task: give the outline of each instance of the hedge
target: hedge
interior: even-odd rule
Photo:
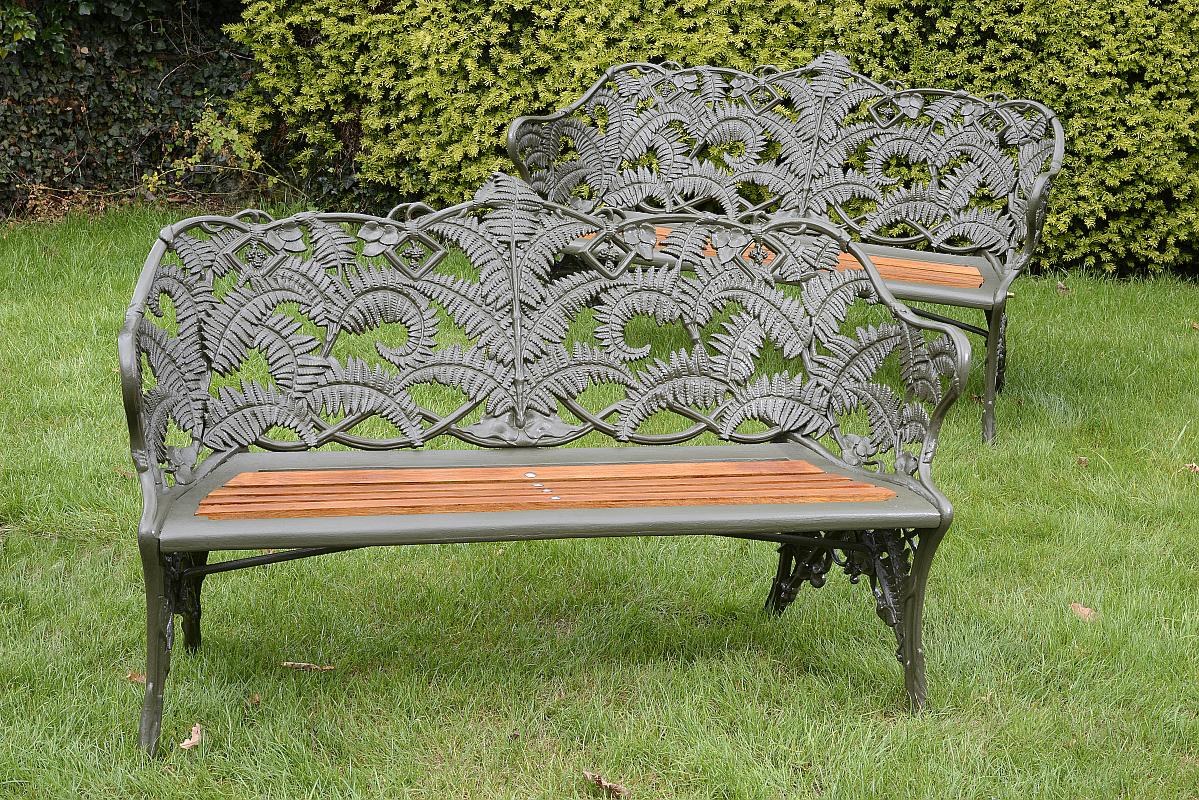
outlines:
[[[192,128],[214,103],[218,105],[245,83],[243,76],[253,63],[237,57],[232,44],[222,33],[220,23],[236,19],[242,5],[234,0],[18,0],[0,0],[0,109],[0,217],[23,209],[32,186],[54,190],[94,190],[119,194],[131,189],[155,189],[163,166],[194,151],[197,139]]]
[[[505,124],[517,114],[544,112],[571,101],[607,67],[622,61],[659,59],[747,68],[759,63],[798,66],[826,48],[847,53],[859,70],[877,78],[898,78],[910,85],[944,85],[1038,99],[1061,113],[1069,137],[1067,165],[1052,200],[1041,261],[1042,267],[1085,267],[1130,273],[1171,268],[1193,270],[1199,235],[1199,73],[1199,0],[843,0],[826,3],[803,0],[404,0],[255,0],[229,32],[257,60],[257,73],[232,110],[236,121],[304,176],[317,194],[380,204],[418,197],[446,202],[462,199],[491,169],[510,168],[501,149]]]

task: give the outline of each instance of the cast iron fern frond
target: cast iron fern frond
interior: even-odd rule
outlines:
[[[810,318],[815,337],[822,343],[837,335],[848,316],[850,308],[859,300],[874,302],[878,299],[877,291],[868,273],[863,270],[849,270],[842,272],[834,270],[818,273],[804,283],[802,289],[803,307]]]
[[[343,279],[357,266],[357,239],[346,231],[340,224],[323,219],[316,215],[308,215],[304,217],[310,232],[311,246],[313,256],[312,260],[318,269],[336,269]]]
[[[576,398],[590,387],[606,384],[615,384],[631,388],[637,386],[637,381],[623,361],[605,351],[577,341],[569,352],[560,345],[547,351],[545,355],[530,365],[529,374],[528,406],[544,414],[556,413],[558,398]]]
[[[286,303],[294,303],[304,306],[309,305],[310,298],[298,289],[274,289],[261,292],[244,283],[228,293],[210,312],[203,327],[205,349],[213,370],[220,374],[228,374],[237,368],[256,344],[260,331],[275,314],[277,307]]]
[[[686,302],[690,312],[689,319],[698,326],[706,325],[717,311],[734,302],[756,320],[768,339],[780,349],[785,358],[798,358],[807,351],[812,332],[801,300],[787,296],[772,284],[753,281],[740,270],[728,269],[702,283],[687,284],[690,290]]]
[[[138,329],[136,338],[140,353],[145,358],[155,382],[155,388],[162,403],[169,404],[171,415],[183,430],[194,436],[198,436],[203,427],[205,408],[208,395],[208,367],[200,350],[189,340],[170,336],[162,329],[143,318]]]
[[[477,345],[468,349],[455,344],[437,351],[429,362],[402,373],[393,384],[395,389],[407,391],[410,387],[420,384],[440,384],[460,391],[472,400],[480,403],[487,401],[489,413],[498,414],[510,410],[514,403],[512,393],[514,376],[511,369],[495,362],[489,357],[484,349]]]
[[[723,438],[729,438],[747,421],[754,420],[788,433],[816,438],[826,435],[832,427],[827,411],[828,401],[827,393],[817,383],[804,381],[802,377],[778,373],[761,377],[749,384],[736,388],[730,400],[723,405],[719,420],[721,425],[720,434]]]
[[[712,361],[713,372],[720,380],[729,385],[739,384],[749,379],[753,374],[757,366],[757,360],[765,339],[765,332],[753,316],[741,313],[724,323],[721,331],[711,336],[711,343],[717,352]]]
[[[309,447],[317,446],[317,434],[308,409],[303,399],[269,389],[253,382],[241,382],[239,390],[223,386],[209,405],[207,419],[202,439],[204,445],[217,452],[232,450],[254,444],[273,428],[280,427],[293,431]]]
[[[711,359],[701,347],[690,351],[675,351],[667,362],[655,358],[654,363],[637,373],[638,385],[635,392],[620,405],[617,438],[622,441],[628,441],[648,418],[657,412],[674,408],[702,409],[715,406],[725,391],[725,384],[712,375]]]
[[[652,267],[637,269],[622,276],[616,286],[604,292],[596,312],[597,324],[596,337],[606,349],[629,361],[642,358],[650,352],[649,345],[633,349],[625,340],[625,329],[634,317],[641,315],[652,317],[661,324],[680,319],[684,311],[677,298],[680,275],[677,269]]]
[[[350,358],[344,367],[332,369],[326,372],[319,383],[306,393],[306,399],[314,412],[355,417],[377,416],[392,424],[406,437],[413,447],[422,443],[421,413],[418,407],[408,393],[396,387],[396,376],[378,366],[372,367],[362,359]]]

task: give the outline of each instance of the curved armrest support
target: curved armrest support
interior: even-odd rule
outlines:
[[[138,333],[143,320],[147,301],[162,258],[169,248],[165,239],[159,238],[146,259],[125,317],[125,321],[118,338],[122,395],[130,439],[130,447],[132,459],[139,474],[149,476],[155,485],[165,487],[162,470],[150,451],[146,439],[147,421],[145,413],[141,364],[141,352],[138,341]]]
[[[896,455],[896,472],[914,474],[936,501],[948,512],[948,503],[932,482],[931,465],[936,449],[940,430],[948,410],[964,391],[970,371],[971,345],[965,334],[956,327],[917,315],[905,304],[895,298],[868,255],[857,243],[849,242],[846,248],[862,265],[873,281],[880,300],[888,307],[904,330],[904,340],[900,346],[902,364],[901,375],[906,401],[920,403],[929,409],[915,462],[909,462],[902,451]],[[902,405],[896,427],[904,424]],[[934,336],[925,341],[925,332]]]

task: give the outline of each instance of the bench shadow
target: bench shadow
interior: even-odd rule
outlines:
[[[420,558],[418,575],[403,575],[403,558],[357,559],[327,572],[317,564],[283,567],[270,578],[245,573],[205,586],[203,669],[235,681],[260,680],[277,674],[283,660],[333,664],[344,692],[358,679],[401,674],[408,680],[432,682],[458,676],[506,676],[525,684],[636,670],[683,669],[699,664],[756,662],[783,677],[811,676],[821,682],[842,681],[857,685],[892,684],[897,697],[902,696],[902,671],[894,660],[895,642],[890,631],[876,617],[869,589],[834,574],[820,591],[805,587],[793,607],[779,618],[761,610],[770,584],[773,549],[753,542],[752,566],[738,563],[733,576],[711,568],[686,574],[686,562],[697,548],[651,540],[620,540],[582,545],[578,542],[521,542],[531,561],[496,558],[505,545],[470,545],[469,563],[486,565],[475,576],[462,576],[463,551],[428,571],[432,558]],[[744,561],[743,543],[722,542],[697,549]],[[591,573],[574,549],[594,557],[606,548],[605,563]],[[261,602],[241,603],[249,595]],[[656,560],[658,570],[644,568]]]

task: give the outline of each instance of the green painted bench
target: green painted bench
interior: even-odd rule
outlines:
[[[819,587],[833,568],[870,584],[878,613],[895,634],[913,708],[926,701],[920,618],[930,561],[951,520],[951,506],[933,484],[930,471],[940,423],[967,375],[969,346],[960,331],[916,316],[894,299],[865,252],[827,222],[794,218],[740,222],[689,213],[646,215],[581,212],[543,200],[519,179],[497,175],[467,203],[437,211],[421,205],[399,207],[386,217],[308,213],[274,221],[259,211],[189,219],[164,229],[148,257],[119,339],[124,400],[144,504],[138,534],[146,587],[148,664],[139,743],[152,752],[157,746],[177,614],[188,649],[200,646],[201,586],[214,573],[368,546],[608,536],[707,534],[774,542],[781,553],[766,607],[781,613],[804,583]],[[552,266],[578,241],[576,271],[556,276]],[[260,555],[209,560],[214,551],[259,550]]]

